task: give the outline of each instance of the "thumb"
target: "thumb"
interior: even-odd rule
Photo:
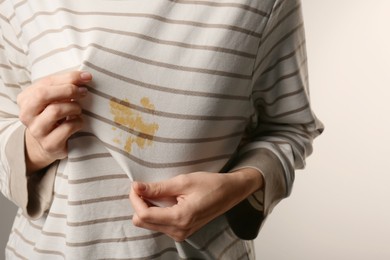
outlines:
[[[132,186],[134,190],[137,194],[142,196],[146,198],[159,198],[170,197],[174,197],[177,195],[169,181],[164,181],[160,182],[149,183],[139,182],[134,182]]]
[[[174,194],[173,189],[170,189],[170,184],[166,184],[166,182],[149,183],[135,182],[134,181],[133,186],[134,191],[139,195],[143,197],[143,199],[155,206],[164,207],[170,207],[178,203],[176,199],[178,194]]]

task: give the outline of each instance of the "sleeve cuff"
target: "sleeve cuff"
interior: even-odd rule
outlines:
[[[287,191],[284,175],[284,169],[278,157],[272,152],[265,148],[260,148],[251,150],[239,156],[238,161],[230,171],[236,171],[243,168],[256,168],[263,176],[265,182],[263,189],[256,192],[226,213],[230,225],[237,236],[243,239],[255,239],[267,215],[271,213],[273,209],[279,201],[286,197]]]
[[[54,163],[44,170],[32,176],[26,176],[25,149],[24,138],[25,128],[22,124],[11,135],[5,148],[5,153],[8,160],[10,172],[10,189],[11,199],[16,205],[22,209],[25,215],[33,219],[37,219],[41,217],[45,211],[49,208],[52,200],[55,175],[58,163]]]

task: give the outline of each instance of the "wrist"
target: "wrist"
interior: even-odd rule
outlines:
[[[28,129],[26,129],[25,138],[25,154],[26,172],[27,176],[31,175],[42,170],[55,161],[47,156],[43,153],[39,143],[37,142],[33,136],[29,133]]]
[[[264,181],[262,173],[258,170],[254,168],[246,167],[248,168],[244,168],[228,173],[229,176],[231,176],[233,182],[237,183],[239,188],[245,193],[245,197],[246,197],[255,192],[263,188],[264,184]]]

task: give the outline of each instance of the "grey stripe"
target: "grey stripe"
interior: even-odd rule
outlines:
[[[77,15],[85,15],[108,16],[127,17],[132,17],[147,18],[159,21],[165,23],[190,26],[204,28],[224,29],[227,30],[234,31],[252,36],[257,38],[261,38],[261,34],[254,31],[249,30],[236,26],[229,25],[223,24],[211,24],[192,21],[184,20],[176,20],[152,14],[142,13],[123,13],[101,12],[81,12],[72,10],[65,8],[59,8],[51,12],[46,11],[36,12],[33,16],[21,23],[21,27],[23,27],[28,23],[34,20],[39,16],[46,15],[53,15],[59,12],[65,12]]]
[[[277,60],[275,61],[273,65],[269,66],[268,68],[264,70],[260,76],[262,76],[267,73],[273,70],[279,66],[282,62],[289,59],[293,57],[295,57],[296,53],[302,48],[305,47],[306,42],[305,40],[297,46],[293,51],[288,54],[285,55],[281,57]],[[255,70],[256,72],[259,67],[258,67]]]
[[[111,150],[121,154],[131,160],[143,166],[150,168],[172,168],[188,166],[205,163],[231,158],[232,154],[225,154],[212,157],[205,158],[191,161],[176,162],[166,163],[157,163],[146,161],[143,160],[130,154],[123,150],[108,143],[101,141],[105,146],[106,147]],[[72,136],[72,138],[95,137],[93,134],[85,132],[79,132]]]
[[[46,250],[40,249],[36,247],[35,246],[34,251],[38,252],[36,253],[44,254],[53,255],[57,255],[62,256],[65,260],[65,254],[59,251],[50,250]]]
[[[218,237],[219,237],[228,230],[231,228],[228,226],[227,226],[221,230],[205,242],[205,244],[198,250],[202,251],[206,251],[211,244],[216,241]]]
[[[9,69],[7,70],[12,70],[12,67],[5,64],[0,64],[0,68]]]
[[[163,255],[170,252],[175,252],[178,254],[177,248],[173,247],[168,247],[170,248],[166,248],[160,252],[149,256],[132,258],[102,258],[98,260],[147,260],[159,258]],[[181,260],[185,260],[182,258],[178,255],[177,256],[177,259]],[[191,258],[189,259],[187,258],[184,259],[188,260],[196,260],[198,259]]]
[[[83,205],[97,203],[111,201],[127,200],[129,199],[129,195],[120,195],[118,196],[112,196],[97,198],[85,200],[75,201],[68,201],[68,205],[74,206],[79,205]]]
[[[294,182],[295,176],[295,174],[294,167],[289,159],[279,146],[280,145],[274,144],[274,147],[286,163],[288,168],[287,171],[288,172],[284,171],[285,181],[286,193],[285,195],[286,197],[290,195],[292,189],[292,185],[290,185]],[[271,141],[270,141],[271,143],[273,142]]]
[[[67,222],[67,225],[73,227],[87,226],[92,225],[104,223],[111,222],[130,221],[132,220],[132,216],[120,216],[122,217],[107,218],[97,219],[85,221],[79,222]]]
[[[240,51],[233,49],[226,48],[213,46],[203,45],[190,44],[181,42],[165,40],[156,38],[143,34],[132,32],[126,31],[116,30],[100,27],[92,27],[84,29],[69,25],[62,27],[58,29],[52,29],[44,31],[38,35],[32,38],[27,44],[29,46],[34,42],[44,36],[50,33],[55,33],[62,32],[67,29],[70,29],[79,32],[85,32],[98,31],[110,33],[119,35],[123,35],[137,38],[158,44],[174,46],[191,49],[195,49],[211,51],[231,54],[248,58],[254,59],[256,56],[256,54]]]
[[[4,118],[18,118],[18,115],[14,114],[6,113],[8,112],[2,111],[0,109],[0,116]]]
[[[6,249],[7,249],[12,252],[15,256],[23,260],[27,260],[29,259],[25,257],[18,252],[12,247],[8,245],[7,244]]]
[[[79,157],[71,157],[73,158],[68,157],[68,161],[71,162],[77,162],[89,160],[103,158],[108,158],[112,157],[110,153],[101,153],[97,154],[93,154]]]
[[[3,97],[11,101],[16,105],[16,103],[17,105],[16,100],[14,100],[10,97],[5,94],[1,93],[0,92],[0,97]]]
[[[18,47],[13,43],[5,37],[4,38],[4,34],[3,37],[2,37],[4,41],[8,44],[15,50],[18,52],[19,52],[24,55],[25,55],[25,54],[24,50]]]
[[[249,255],[251,251],[249,249],[248,252],[243,253],[237,260],[246,259],[250,259],[249,256]]]
[[[258,205],[259,206],[263,207],[264,206],[264,202],[258,198],[253,193],[251,196],[254,201],[255,199],[255,201]]]
[[[239,96],[223,94],[203,92],[194,91],[182,90],[155,85],[132,79],[127,77],[107,70],[103,68],[93,64],[87,61],[84,61],[84,65],[101,73],[116,79],[141,87],[168,93],[181,94],[179,95],[194,96],[224,99],[239,100],[248,101],[250,97],[246,96]]]
[[[3,81],[4,86],[11,88],[20,88],[20,86],[16,84],[10,83],[4,83]]]
[[[29,240],[28,239],[24,237],[22,233],[16,229],[13,229],[13,233],[20,237],[24,242],[32,246],[35,246],[35,243],[33,241]]]
[[[206,1],[200,1],[180,0],[168,0],[168,1],[181,4],[199,5],[203,5],[217,7],[233,7],[245,10],[253,13],[258,14],[264,17],[269,17],[269,14],[264,11],[257,9],[248,5],[241,4],[235,3],[222,3]]]
[[[56,177],[62,178],[68,180],[68,176],[63,174],[64,173],[57,172],[56,175]]]
[[[126,179],[130,178],[127,175],[123,174],[114,174],[112,175],[105,175],[101,176],[93,177],[82,179],[72,180],[68,180],[68,183],[71,184],[81,184],[98,181],[105,180],[125,179]]]
[[[48,215],[50,217],[64,219],[68,218],[67,217],[67,215],[66,214],[62,214],[50,212]]]
[[[181,138],[183,139],[175,138],[168,138],[156,136],[151,135],[137,131],[129,127],[115,123],[115,122],[93,113],[85,110],[83,110],[83,114],[105,123],[116,127],[124,131],[133,135],[144,139],[151,140],[161,143],[170,143],[189,144],[193,144],[193,143],[197,144],[199,143],[214,142],[240,136],[244,133],[244,131],[240,131],[232,133],[227,135],[215,137],[205,138],[199,138],[197,139],[193,138],[189,139]],[[71,162],[75,161],[70,160]]]
[[[0,14],[0,19],[6,22],[7,23],[9,23],[9,19],[6,17],[1,13]]]
[[[303,23],[301,23],[295,27],[276,42],[268,51],[262,58],[262,61],[264,61],[278,46],[290,37],[301,29],[303,29]],[[254,71],[258,71],[257,70],[260,66],[262,63],[261,61],[256,67]]]
[[[17,64],[10,60],[9,59],[9,63],[14,67],[18,69],[24,70],[29,73],[31,72],[24,66]]]
[[[294,145],[293,147],[297,148],[300,154],[303,155],[304,155],[305,151],[305,146],[298,141],[293,138],[293,137],[286,134],[283,134],[279,132],[275,132],[277,133],[274,133],[273,137],[278,137],[282,139],[289,140],[288,144],[294,143],[295,147]]]
[[[241,242],[241,240],[237,238],[238,239],[236,239],[224,248],[222,252],[220,254],[217,259],[223,259],[223,255],[226,254],[227,251],[233,247],[236,243]]]
[[[294,77],[300,75],[302,67],[303,66],[306,64],[307,60],[308,59],[304,59],[299,66],[297,70],[279,77],[274,83],[267,87],[263,89],[257,89],[253,91],[253,95],[255,93],[262,92],[266,92],[270,91],[274,88],[281,82],[283,81]]]
[[[42,232],[41,233],[46,236],[58,237],[65,238],[66,238],[66,234],[53,232],[49,232],[42,230]]]
[[[200,164],[217,161],[230,158],[233,154],[225,154],[196,160],[188,161],[177,162],[165,163],[158,163],[146,161],[134,156],[119,148],[107,143],[103,142],[107,148],[117,152],[127,157],[131,160],[143,166],[150,168],[173,168],[189,166]]]
[[[213,121],[242,121],[246,122],[247,118],[243,116],[214,116],[196,115],[180,114],[158,111],[149,109],[139,106],[130,103],[126,101],[120,100],[102,92],[90,87],[87,87],[91,93],[93,93],[102,97],[110,100],[125,107],[127,107],[144,113],[151,114],[157,116],[170,118],[186,120]],[[82,110],[85,114],[103,121],[107,121],[108,120],[104,118],[87,110]],[[210,138],[204,138],[205,141],[209,140]],[[221,139],[218,136],[217,139]],[[161,138],[162,141],[165,138]],[[203,140],[202,138],[198,140]],[[225,137],[221,137],[222,139]],[[179,140],[181,139],[176,139]]]
[[[67,200],[68,199],[68,195],[60,194],[56,192],[54,194],[55,199],[56,198],[63,199]]]
[[[305,91],[304,87],[302,85],[298,90],[288,93],[281,95],[276,98],[272,101],[268,102],[263,98],[259,98],[255,100],[255,101],[256,106],[260,104],[257,103],[261,103],[264,104],[268,106],[271,106],[275,104],[283,99],[297,95],[298,95]]]
[[[27,3],[28,1],[29,0],[26,0],[22,1],[14,5],[14,7],[15,9]]]
[[[25,217],[25,219],[27,219],[28,223],[29,221],[30,226],[38,230],[42,230],[43,228],[43,227],[38,225],[34,223],[33,222]]]
[[[32,66],[43,60],[47,58],[56,54],[64,52],[68,50],[75,49],[84,50],[90,47],[93,47],[102,51],[128,59],[136,61],[142,63],[158,67],[166,68],[178,71],[192,72],[195,73],[214,75],[235,78],[248,80],[252,79],[252,75],[248,75],[216,70],[206,69],[193,67],[189,67],[167,63],[148,59],[133,55],[128,53],[122,52],[115,50],[93,43],[92,43],[85,46],[81,46],[76,44],[71,44],[65,47],[61,48],[55,49],[47,53],[40,56],[32,61]]]
[[[154,110],[149,109],[135,105],[125,101],[112,97],[111,100],[112,101],[123,106],[148,114],[152,114],[156,116],[171,118],[177,119],[188,120],[210,121],[247,121],[247,118],[243,116],[212,116],[198,115],[180,114],[165,112]]]
[[[300,10],[301,4],[300,2],[299,4],[294,7],[293,8],[293,9],[286,13],[282,18],[278,19],[278,23],[277,23],[270,29],[266,35],[263,35],[262,39],[261,40],[262,44],[266,41],[273,32],[287,19],[292,15],[298,11]]]
[[[124,237],[118,238],[104,239],[100,239],[84,242],[66,242],[66,245],[70,247],[82,247],[106,243],[119,243],[135,241],[146,240],[155,238],[164,235],[161,233],[152,233],[154,234],[140,236],[134,237]]]
[[[287,117],[300,112],[307,110],[309,107],[310,109],[310,104],[308,103],[296,109],[285,112],[283,112],[278,114],[270,115],[266,110],[262,109],[266,117],[274,119],[278,118]]]
[[[234,78],[245,79],[252,79],[252,74],[248,75],[216,70],[206,69],[202,68],[190,67],[185,66],[166,63],[148,59],[137,56],[127,53],[115,50],[96,44],[90,44],[95,48],[109,53],[129,59],[139,62],[155,66],[160,67],[166,68],[174,70],[190,72],[205,74],[215,75]]]

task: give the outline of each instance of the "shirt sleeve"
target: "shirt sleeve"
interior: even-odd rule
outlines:
[[[305,158],[312,153],[312,142],[323,130],[323,125],[316,117],[311,108],[308,85],[308,74],[303,20],[300,0],[276,0],[262,35],[253,72],[252,91],[253,115],[247,133],[230,170],[234,171],[248,167],[257,169],[263,175],[265,184],[263,189],[255,193],[235,207],[226,214],[231,227],[238,237],[245,239],[255,239],[264,221],[278,202],[290,195],[294,179],[294,170],[305,168]]]
[[[6,15],[3,11],[0,15],[0,189],[3,195],[20,207],[26,215],[32,218],[39,218],[50,205],[52,196],[56,165],[54,164],[43,171],[30,177],[26,175],[25,151],[24,140],[25,127],[18,119],[19,110],[16,102],[18,94],[22,91],[23,87],[27,86],[31,84],[29,71],[25,51],[19,42],[17,34]]]

